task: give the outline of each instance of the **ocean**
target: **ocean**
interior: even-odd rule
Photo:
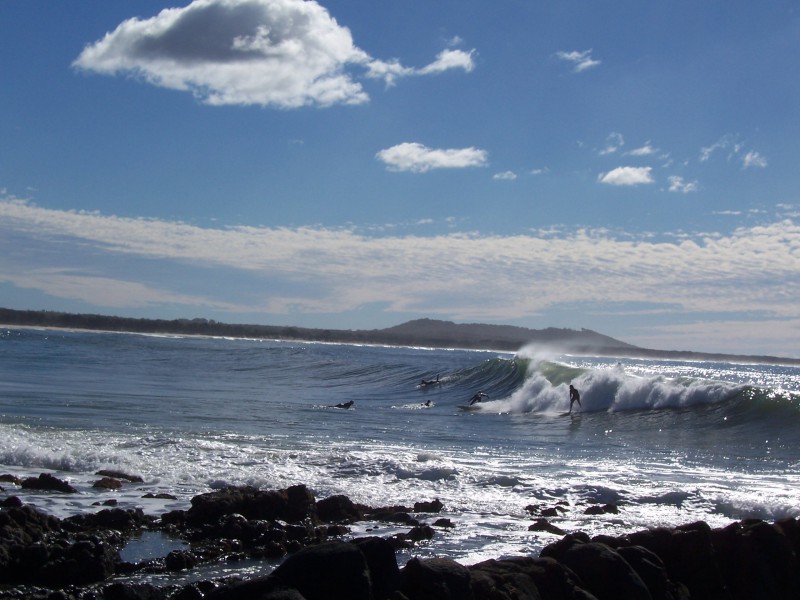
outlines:
[[[401,565],[412,557],[446,556],[465,564],[509,556],[534,555],[560,535],[528,530],[536,518],[526,507],[561,507],[551,522],[563,530],[616,536],[654,526],[672,526],[703,520],[715,528],[745,518],[800,517],[800,367],[790,366],[554,355],[536,347],[504,352],[26,329],[0,329],[0,472],[24,478],[46,472],[71,482],[78,494],[32,492],[4,482],[0,498],[11,494],[58,518],[102,509],[97,504],[113,497],[121,508],[141,507],[147,515],[188,508],[192,496],[236,484],[274,490],[305,483],[319,499],[340,493],[369,506],[409,505],[439,498],[453,526],[397,556]],[[276,564],[246,561],[206,567],[203,576],[267,574]],[[142,476],[143,481],[110,492],[92,487],[101,468]],[[382,523],[358,523],[351,535],[389,535],[409,528]],[[568,416],[570,383],[580,391],[582,406]],[[585,514],[590,505],[616,504],[619,513]],[[470,398],[480,390],[489,397],[467,410]],[[144,498],[163,493],[175,498]],[[353,401],[349,410],[334,406]]]

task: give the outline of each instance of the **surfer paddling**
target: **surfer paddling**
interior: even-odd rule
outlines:
[[[580,394],[577,389],[570,385],[569,388],[569,395],[570,405],[569,409],[568,414],[570,414],[572,410],[574,402],[578,403],[579,407],[583,408],[580,401]]]
[[[484,398],[488,399],[489,398],[488,394],[484,393],[481,391],[479,391],[470,399],[469,404],[471,406],[476,403],[481,402]]]
[[[438,373],[435,380],[431,379],[431,380],[422,379],[420,385],[422,387],[439,384],[440,382]]]

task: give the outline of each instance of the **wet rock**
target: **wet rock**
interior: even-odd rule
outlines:
[[[113,490],[120,489],[122,486],[122,482],[118,479],[110,477],[103,477],[102,479],[95,481],[92,487],[97,488]]]
[[[363,519],[363,515],[355,503],[352,502],[347,496],[341,495],[337,495],[321,500],[316,503],[316,511],[320,520],[324,522],[339,522],[352,523]]]
[[[305,486],[301,485],[278,491],[263,491],[250,487],[235,487],[196,496],[191,500],[191,507],[186,513],[187,522],[192,525],[215,523],[223,515],[235,513],[243,514],[247,519],[276,520],[291,522],[298,522],[308,519],[317,522],[316,501],[310,491]]]
[[[572,544],[547,546],[542,550],[541,555],[554,558],[577,574],[585,589],[601,600],[652,600],[649,590],[640,576],[621,555],[605,544],[574,539]]]
[[[414,512],[435,513],[439,513],[443,508],[443,503],[437,499],[430,502],[419,502],[415,503],[414,508]]]
[[[140,476],[127,474],[121,471],[113,470],[101,470],[96,472],[96,475],[117,479],[124,480],[134,483],[143,483],[143,480]]]
[[[468,568],[448,558],[435,558],[422,560],[417,558],[412,558],[401,571],[398,580],[398,591],[407,598],[418,600],[473,600],[475,596],[472,589],[470,572]]]
[[[61,480],[50,474],[43,473],[36,477],[30,477],[22,480],[21,485],[22,489],[29,489],[49,491],[56,491],[64,493],[77,493],[77,490],[73,487],[65,480]]]
[[[528,528],[529,531],[537,531],[550,533],[558,535],[564,535],[566,532],[555,525],[551,524],[547,519],[543,518],[539,518],[532,524]]]

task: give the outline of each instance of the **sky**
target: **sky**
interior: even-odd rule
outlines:
[[[417,318],[592,330],[647,348],[800,357],[800,7],[795,0],[675,0],[667,3],[632,0],[418,0],[362,2],[339,0],[114,0],[0,0],[0,307],[153,318],[203,318],[226,322],[346,329],[379,329]]]

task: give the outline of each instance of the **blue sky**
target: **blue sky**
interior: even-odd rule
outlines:
[[[513,1],[310,2],[299,0],[199,0],[194,2],[5,0],[0,9],[0,306],[160,318],[202,317],[221,321],[354,329],[382,328],[420,317],[534,327],[589,328],[643,347],[800,356],[800,117],[800,9],[795,1]]]

